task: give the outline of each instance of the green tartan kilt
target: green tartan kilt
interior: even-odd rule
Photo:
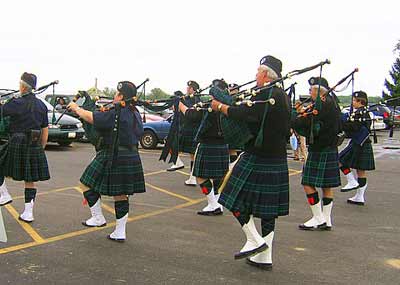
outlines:
[[[259,218],[269,219],[287,215],[289,214],[289,178],[287,160],[286,158],[267,158],[254,155],[244,152],[236,164],[231,171],[231,174],[226,177],[222,184],[220,191],[222,191],[219,202],[230,211],[251,214]]]
[[[44,149],[39,143],[28,143],[28,139],[26,135],[22,133],[13,133],[6,144],[0,146],[0,176],[11,177],[13,180],[30,182],[45,181],[50,179],[48,164]]]
[[[339,165],[337,148],[335,147],[333,148],[328,148],[324,150],[318,152],[309,150],[308,156],[305,164],[303,167],[302,180],[301,184],[315,187],[326,188],[336,187],[341,185],[339,169]]]
[[[198,177],[215,179],[224,177],[228,170],[229,166],[229,153],[227,144],[211,144],[199,143],[195,154],[195,158],[193,170],[193,176]]]
[[[144,175],[141,160],[137,150],[120,149],[118,152],[118,157],[112,161],[112,151],[108,149],[101,149],[85,170],[80,179],[80,182],[94,191],[102,195],[114,196],[121,195],[132,195],[135,193],[141,193],[145,192],[145,188]]]
[[[196,144],[194,141],[194,139],[197,133],[198,127],[198,125],[190,125],[182,128],[179,139],[179,151],[185,153],[194,154],[196,149]]]
[[[340,152],[339,156],[339,160],[341,164],[345,167],[350,168],[361,170],[375,170],[375,164],[373,150],[372,146],[370,142],[366,142],[361,146],[356,144],[349,141],[349,144]]]

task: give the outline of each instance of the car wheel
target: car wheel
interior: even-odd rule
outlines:
[[[158,141],[157,137],[154,132],[150,130],[145,130],[147,131],[144,131],[143,135],[140,140],[140,142],[141,146],[145,149],[153,149],[157,147]]]
[[[72,144],[72,141],[61,141],[63,142],[58,142],[59,145],[64,147],[69,146]]]

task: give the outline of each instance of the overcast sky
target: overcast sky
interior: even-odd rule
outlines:
[[[57,79],[61,82],[56,87],[56,92],[75,94],[77,90],[93,87],[96,76],[99,81],[99,88],[116,87],[118,81],[129,80],[137,84],[150,77],[147,90],[157,87],[171,93],[176,90],[185,90],[187,79],[196,80],[204,87],[216,78],[224,78],[229,82],[244,83],[254,78],[260,58],[270,53],[283,61],[283,73],[312,65],[328,58],[333,62],[324,68],[323,73],[332,86],[356,67],[361,70],[356,75],[356,89],[363,89],[371,96],[380,96],[384,81],[395,59],[393,48],[400,38],[400,1],[320,1],[249,1],[222,0],[180,1],[173,0],[121,1],[87,1],[62,0],[54,1],[13,1],[1,2],[0,33],[0,88],[17,88],[20,75],[25,71],[37,73],[39,86]],[[319,73],[315,71],[291,79],[298,82],[298,90],[307,93],[307,79]]]

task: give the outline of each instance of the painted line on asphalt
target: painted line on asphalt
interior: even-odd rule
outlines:
[[[19,220],[19,215],[15,208],[11,205],[9,204],[5,206],[5,207],[13,217],[21,226],[35,242],[42,242],[44,239],[35,231],[31,225],[25,222]]]
[[[182,195],[171,192],[167,190],[151,184],[147,182],[145,184],[153,189],[158,191],[169,195],[186,201],[191,202],[196,201],[192,199]]]
[[[89,228],[60,235],[41,240],[41,241],[22,244],[0,249],[0,255],[8,253],[41,245],[63,240],[83,235],[89,233],[106,229],[114,226],[116,222],[111,222],[113,223],[108,223],[105,227],[95,228]],[[190,202],[185,203],[172,207],[143,214],[136,216],[130,217],[127,222],[132,222],[155,216],[166,213],[171,212],[175,210],[186,208],[199,203],[205,200],[205,198],[194,200]]]
[[[396,269],[399,269],[400,271],[400,259],[387,259],[385,263],[390,266]]]
[[[71,187],[67,187],[51,190],[43,192],[39,192],[35,195],[38,196],[47,195],[52,193],[65,191],[71,189],[75,188],[73,186]],[[25,198],[24,194],[19,196],[13,197],[13,200],[17,200]]]

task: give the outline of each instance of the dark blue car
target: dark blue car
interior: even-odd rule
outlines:
[[[164,143],[165,140],[168,134],[171,124],[173,116],[171,116],[166,119],[161,120],[159,121],[155,121],[147,122],[143,124],[144,129],[144,133],[140,141],[141,146],[145,149],[153,149],[157,147],[158,143]]]

